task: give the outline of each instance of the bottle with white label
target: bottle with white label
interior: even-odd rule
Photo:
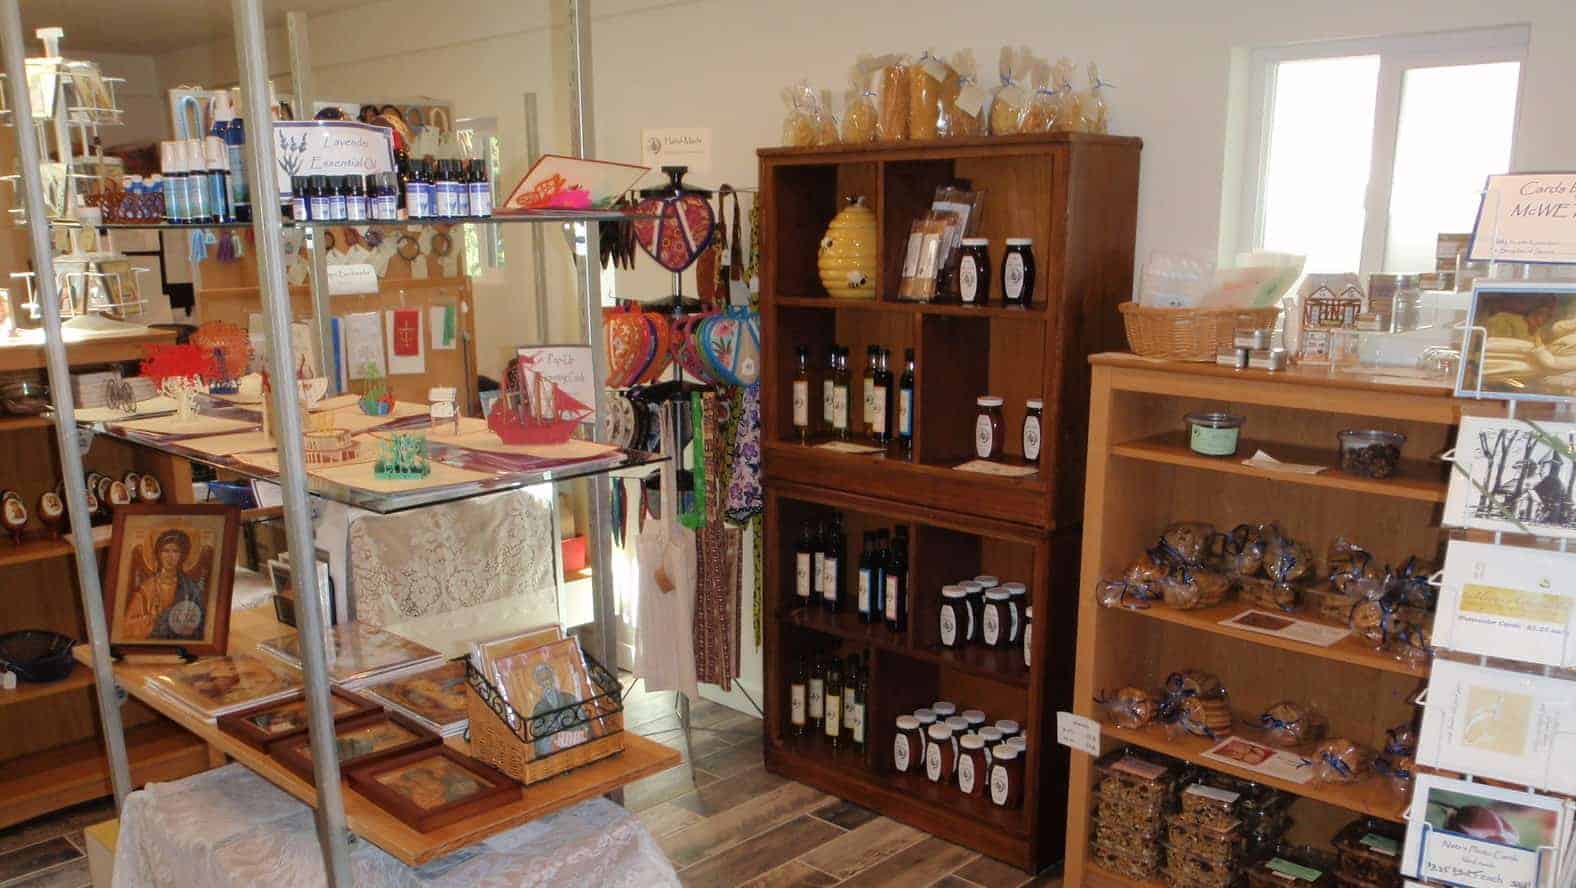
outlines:
[[[863,543],[857,571],[857,605],[859,620],[863,623],[869,623],[882,617],[874,609],[874,599],[878,578],[874,562],[875,542],[875,534],[871,532],[864,532]]]
[[[846,549],[846,538],[844,534],[841,513],[834,512],[827,530],[823,536],[822,603],[827,611],[834,614],[840,611],[843,605],[843,579],[842,562]]]
[[[808,367],[809,356],[808,347],[800,345],[796,350],[797,368],[792,383],[792,416],[795,429],[801,444],[808,444],[810,435],[810,375]]]
[[[861,431],[867,437],[874,437],[874,417],[875,407],[874,394],[878,360],[880,349],[876,346],[869,346],[867,350],[867,365],[862,378],[863,382],[862,391],[862,412]]]
[[[1026,412],[1022,427],[1021,440],[1023,457],[1027,462],[1035,463],[1039,461],[1041,449],[1043,399],[1027,399],[1026,404]]]
[[[854,703],[852,715],[851,737],[856,751],[863,752],[866,741],[866,717],[868,713],[869,697],[869,670],[868,663],[860,671],[858,681],[852,692]]]
[[[841,666],[839,658],[832,657],[828,667],[824,687],[824,709],[823,734],[833,747],[838,747],[842,732],[843,694]]]
[[[843,708],[842,721],[843,732],[851,739],[853,734],[856,720],[855,707],[855,693],[860,675],[860,660],[857,654],[849,657],[847,668],[843,674],[842,689],[842,704]]]
[[[830,432],[835,429],[834,418],[834,394],[838,363],[839,347],[835,344],[829,349],[827,365],[822,380],[822,421],[825,431]]]
[[[898,384],[897,413],[897,434],[904,459],[913,459],[916,380],[915,354],[913,349],[905,349],[905,368]]]
[[[832,422],[833,430],[837,438],[847,440],[851,438],[850,417],[850,383],[847,364],[847,349],[841,349],[837,357],[837,367],[834,377],[833,385]]]
[[[892,440],[891,421],[891,396],[893,377],[889,366],[890,352],[887,348],[878,349],[876,371],[873,382],[870,412],[871,435],[879,443],[886,444]]]
[[[815,654],[813,669],[810,675],[807,694],[809,719],[817,731],[822,730],[824,721],[825,679],[825,664],[819,654]]]
[[[1032,628],[1033,608],[1031,606],[1024,609],[1024,620],[1022,632],[1023,654],[1025,668],[1032,667]]]
[[[812,598],[813,586],[811,574],[813,566],[816,543],[814,532],[809,522],[805,521],[801,523],[801,531],[795,546],[795,603],[801,607],[808,607],[814,603]]]
[[[804,658],[798,657],[790,689],[790,722],[794,735],[803,736],[806,732],[808,713],[808,678]]]
[[[983,396],[976,399],[977,411],[974,436],[976,456],[982,459],[995,459],[1001,456],[1003,448],[1003,430],[1004,422],[1002,414],[1004,399],[998,396]]]
[[[906,632],[908,608],[907,600],[908,588],[908,530],[906,525],[896,525],[893,540],[889,547],[886,565],[882,573],[884,585],[882,598],[885,621],[890,632]]]
[[[983,305],[989,302],[991,275],[988,248],[988,240],[984,238],[963,238],[960,242],[961,247],[959,260],[958,283],[960,301],[967,305]]]
[[[1023,782],[1024,768],[1021,751],[1015,746],[1004,743],[992,750],[992,762],[990,767],[989,790],[991,801],[997,806],[1015,808],[1021,806],[1023,795]]]
[[[1001,283],[1003,304],[1009,306],[1028,307],[1032,301],[1036,272],[1031,238],[1007,238],[1002,263]]]
[[[823,589],[826,528],[825,522],[818,522],[813,541],[811,575],[812,597],[817,605],[821,604]]]
[[[946,585],[942,590],[943,600],[939,609],[938,628],[941,645],[950,648],[957,648],[962,646],[967,639],[968,633],[972,625],[972,618],[969,613],[965,590],[959,585]]]

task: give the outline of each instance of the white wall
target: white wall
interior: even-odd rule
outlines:
[[[124,126],[102,129],[101,134],[106,148],[129,144],[142,144],[164,138],[168,119],[167,104],[163,100],[163,92],[153,56],[98,52],[92,53],[77,53],[70,51],[69,34],[63,50],[70,56],[97,62],[104,76],[123,78],[126,82],[117,85],[117,99],[124,112]]]

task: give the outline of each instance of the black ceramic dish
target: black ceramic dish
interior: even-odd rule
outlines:
[[[71,673],[74,661],[70,651],[76,640],[67,636],[44,630],[21,630],[0,635],[0,665],[16,674],[21,681],[44,683],[62,680]]]

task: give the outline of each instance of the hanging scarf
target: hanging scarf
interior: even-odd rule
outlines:
[[[698,577],[694,623],[694,648],[698,681],[717,684],[727,691],[738,673],[739,651],[738,639],[739,577],[742,535],[738,530],[726,527],[722,519],[720,481],[721,450],[719,436],[719,400],[715,393],[708,392],[696,399],[700,413],[694,434],[697,449],[702,455],[696,488],[711,487],[706,492],[705,524],[697,532]],[[703,484],[699,476],[702,472],[710,481]]]
[[[727,474],[728,482],[726,509],[729,519],[742,524],[746,523],[762,512],[764,505],[761,488],[760,417],[760,385],[744,387],[733,436],[731,471]]]
[[[702,396],[698,392],[690,397],[691,419],[691,465],[693,484],[689,506],[678,517],[684,526],[694,530],[700,530],[707,522],[706,464],[706,451],[702,431],[705,425]],[[682,452],[682,444],[675,444],[674,460],[678,460]]]

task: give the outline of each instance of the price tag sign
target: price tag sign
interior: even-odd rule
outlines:
[[[1060,744],[1095,757],[1100,756],[1100,743],[1101,729],[1098,721],[1060,710],[1057,714],[1057,740]]]

